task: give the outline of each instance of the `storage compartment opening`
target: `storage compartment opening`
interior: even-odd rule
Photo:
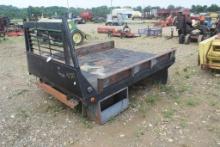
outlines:
[[[220,46],[214,46],[213,49],[214,47],[214,51],[218,51],[219,53],[220,49]]]
[[[219,64],[220,62],[220,61],[216,60],[212,60],[212,64],[213,63]]]
[[[116,93],[100,102],[100,108],[101,112],[105,110],[115,104],[124,99],[128,98],[128,90],[127,88],[123,90],[117,93]]]

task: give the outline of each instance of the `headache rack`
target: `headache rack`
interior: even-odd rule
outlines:
[[[24,27],[28,67],[29,73],[38,77],[39,79],[39,86],[48,93],[52,95],[68,106],[72,108],[79,104],[84,109],[82,109],[89,118],[101,124],[102,124],[126,109],[129,105],[128,92],[128,87],[137,82],[145,78],[151,77],[160,82],[166,84],[168,73],[168,69],[175,61],[175,50],[172,49],[162,54],[157,55],[149,53],[142,53],[129,50],[116,48],[113,41],[106,42],[97,44],[89,45],[75,49],[73,41],[68,27],[67,20],[63,18],[62,23],[30,22],[25,23]]]

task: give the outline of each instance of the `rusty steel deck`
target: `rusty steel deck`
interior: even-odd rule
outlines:
[[[113,75],[116,74],[115,72],[127,67],[132,67],[134,63],[138,63],[142,61],[144,61],[151,58],[152,57],[156,55],[148,53],[143,53],[126,50],[124,49],[113,48],[111,49],[100,52],[94,53],[79,57],[80,66],[83,73],[87,78],[92,85],[98,90],[98,84],[97,86],[98,79],[100,79],[109,75]]]

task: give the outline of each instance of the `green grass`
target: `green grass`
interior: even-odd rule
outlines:
[[[188,87],[184,85],[182,83],[180,84],[175,85],[177,86],[171,85],[160,85],[160,90],[161,92],[165,92],[168,97],[177,101],[178,100],[179,102],[180,95],[188,89]]]
[[[147,96],[145,100],[147,104],[149,104],[154,105],[159,98],[159,95],[149,95],[151,96]]]
[[[220,104],[218,100],[210,100],[209,102],[209,106],[213,107],[220,108]]]
[[[182,128],[186,128],[187,126],[187,120],[185,118],[181,118],[180,121],[180,125]]]
[[[160,100],[160,96],[158,92],[157,92],[155,93],[154,93],[146,95],[143,97],[139,99],[134,100],[132,101],[130,106],[133,108],[137,108],[141,115],[145,118],[148,111],[148,110]]]
[[[17,44],[21,44],[21,42],[24,42],[24,37],[23,36],[17,37],[7,37],[7,35],[5,40],[2,39],[4,38],[0,38],[0,44],[4,45]]]
[[[187,91],[189,91],[190,87],[188,85],[184,84],[179,84],[178,87],[178,91],[179,93],[183,93]]]
[[[80,121],[83,125],[85,128],[92,129],[93,127],[92,121],[89,121],[88,118],[87,118],[80,116],[79,115]]]
[[[138,128],[135,133],[135,136],[138,138],[144,135],[145,135],[145,131],[144,128]]]
[[[29,113],[27,112],[29,111],[24,110],[26,109],[20,108],[17,110],[17,114],[16,115],[24,119],[26,119],[30,117]]]
[[[144,102],[140,102],[139,106],[140,104],[139,110],[143,117],[145,118],[146,116],[146,114],[148,110],[148,105]]]
[[[216,107],[217,103],[216,101],[211,101],[210,100],[209,105],[214,107],[215,105]]]
[[[164,85],[160,84],[159,86],[159,90],[162,92],[170,93],[175,92],[175,87],[172,85]]]
[[[183,70],[184,72],[188,72],[190,68],[189,66],[185,67]]]
[[[198,99],[196,98],[188,98],[186,101],[186,105],[189,106],[193,107],[198,105],[199,103]]]
[[[49,112],[54,114],[55,117],[57,115],[55,114],[64,110],[64,106],[63,108],[62,104],[55,104],[51,105],[47,105],[45,111],[45,112]]]
[[[29,91],[26,89],[19,89],[21,90],[16,90],[9,95],[8,98],[9,99],[11,99],[18,96],[22,95],[27,92]]]
[[[215,123],[213,124],[208,124],[206,127],[208,131],[214,133],[212,134],[216,134],[219,138],[220,136],[220,126]]]
[[[171,119],[173,116],[175,112],[175,110],[170,108],[171,109],[168,109],[164,111],[163,110],[163,114],[164,118]]]
[[[189,79],[193,76],[196,75],[197,71],[196,72],[195,67],[192,67],[188,66],[184,68],[183,71],[183,75],[185,79]]]

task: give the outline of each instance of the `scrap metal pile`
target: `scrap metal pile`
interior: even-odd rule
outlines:
[[[7,30],[8,22],[8,18],[6,17],[0,17],[0,37],[3,37],[5,39],[6,34]]]
[[[22,36],[23,34],[23,27],[24,26],[13,23],[11,23],[9,18],[7,17],[0,17],[0,37],[3,37],[5,39],[6,36],[10,37],[17,36]]]
[[[184,14],[180,11],[175,22],[176,27],[178,31],[179,39],[179,43],[182,44],[184,44],[182,43],[188,44],[192,41],[196,41],[200,42],[214,35],[218,32],[219,26],[220,24],[217,24],[220,22],[212,22],[212,19],[209,17],[201,16],[197,18],[193,17],[191,17],[188,15],[182,15]]]
[[[131,31],[130,27],[126,24],[125,24],[122,29],[119,29],[113,26],[101,26],[97,28],[97,32],[99,33],[103,33],[108,34],[109,37],[113,37],[128,38],[132,38],[139,37],[139,35],[137,35]]]

